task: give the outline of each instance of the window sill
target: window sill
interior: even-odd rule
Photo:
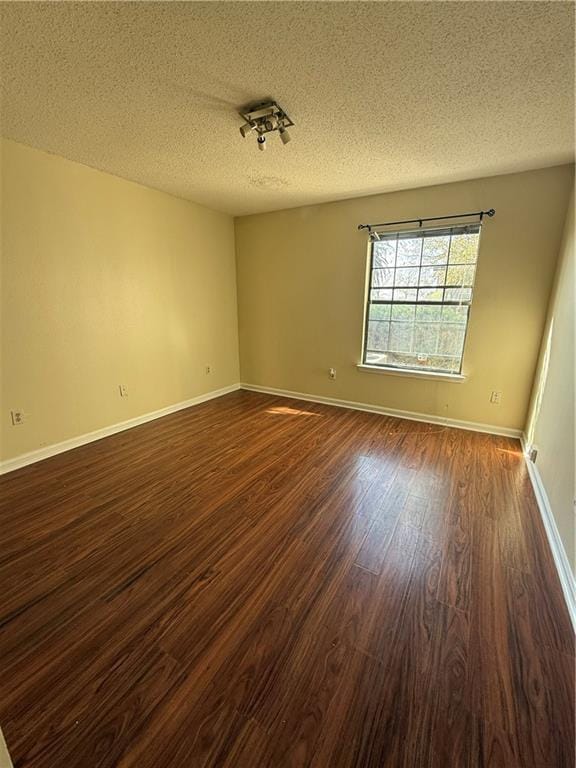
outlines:
[[[358,364],[357,369],[361,371],[366,372],[396,376],[417,378],[437,381],[459,383],[466,381],[466,376],[459,374],[448,374],[425,371],[404,370],[400,369],[364,364]]]

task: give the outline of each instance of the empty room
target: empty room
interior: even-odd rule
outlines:
[[[0,768],[573,768],[575,761],[575,174],[575,2],[544,1],[214,2],[0,2],[0,297]]]

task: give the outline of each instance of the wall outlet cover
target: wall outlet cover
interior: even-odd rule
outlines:
[[[19,410],[13,410],[10,412],[11,418],[11,422],[13,426],[21,425],[25,420],[25,416],[23,411]]]

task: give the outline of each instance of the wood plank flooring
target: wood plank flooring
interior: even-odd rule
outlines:
[[[574,639],[518,441],[298,401],[239,391],[1,477],[0,624],[0,722],[16,768],[196,768],[216,766],[223,768],[572,768],[574,764]]]

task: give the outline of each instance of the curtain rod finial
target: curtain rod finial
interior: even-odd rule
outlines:
[[[489,217],[493,217],[495,214],[495,209],[491,208],[486,212]]]

